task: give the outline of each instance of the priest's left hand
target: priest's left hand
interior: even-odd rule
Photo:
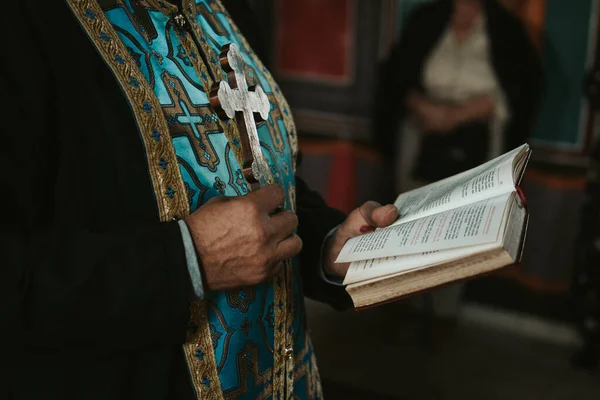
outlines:
[[[330,276],[344,278],[349,267],[349,263],[334,263],[347,240],[353,237],[359,236],[375,229],[385,227],[390,225],[398,219],[398,211],[393,204],[382,206],[378,203],[373,201],[369,201],[352,211],[343,223],[339,226],[334,235],[330,238],[326,244],[324,258],[324,269],[326,274]]]

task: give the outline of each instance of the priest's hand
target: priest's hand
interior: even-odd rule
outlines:
[[[370,201],[365,203],[360,207],[352,211],[343,223],[339,226],[334,235],[330,238],[326,244],[324,258],[324,270],[326,274],[330,276],[344,278],[347,272],[350,264],[346,263],[336,264],[335,261],[347,240],[353,237],[359,236],[375,229],[385,227],[390,225],[398,219],[398,210],[393,204],[382,206],[376,202]]]
[[[221,291],[256,285],[273,277],[280,269],[284,261],[298,254],[302,247],[302,240],[294,233],[299,223],[296,214],[286,211],[272,215],[274,210],[283,204],[285,199],[285,192],[280,186],[271,185],[252,192],[242,197],[214,197],[186,219],[198,256],[205,288],[211,291]]]

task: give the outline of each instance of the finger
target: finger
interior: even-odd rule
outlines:
[[[338,229],[339,234],[344,237],[352,237],[372,231],[376,227],[374,222],[371,217],[373,211],[381,205],[374,201],[369,201],[352,211]]]
[[[275,257],[276,261],[282,261],[290,259],[297,255],[302,249],[303,245],[302,241],[298,235],[294,234],[286,239],[278,243],[275,253]]]
[[[373,201],[368,201],[359,207],[359,214],[364,218],[364,223],[370,226],[377,226],[375,222],[372,217],[375,210],[381,207],[380,203]]]
[[[398,216],[398,209],[392,204],[380,207],[372,211],[371,218],[373,222],[375,227],[384,227],[388,226],[397,220]]]
[[[246,197],[257,204],[260,210],[269,213],[277,208],[283,204],[285,200],[285,192],[283,188],[279,185],[269,185],[249,193]]]
[[[278,243],[283,240],[294,234],[298,226],[298,218],[293,212],[289,211],[284,211],[279,213],[272,216],[267,223],[267,229],[270,237],[271,235],[277,244]]]

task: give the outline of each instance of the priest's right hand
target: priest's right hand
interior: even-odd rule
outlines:
[[[185,219],[191,234],[196,248],[205,288],[210,291],[222,291],[255,285],[270,279],[280,270],[284,261],[298,254],[302,248],[302,241],[295,233],[298,223],[298,217],[289,211],[272,214],[276,209],[284,203],[285,193],[281,186],[271,185],[250,193],[242,197],[214,197]]]

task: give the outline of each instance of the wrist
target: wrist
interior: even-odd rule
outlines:
[[[340,238],[339,231],[337,230],[328,238],[324,244],[323,266],[323,270],[326,275],[335,278],[344,278],[347,267],[341,264],[336,263],[337,256],[341,250],[344,244]]]
[[[322,267],[325,274],[329,276],[332,276],[334,261],[332,254],[332,244],[335,233],[331,236],[326,238],[323,245],[322,262]]]

